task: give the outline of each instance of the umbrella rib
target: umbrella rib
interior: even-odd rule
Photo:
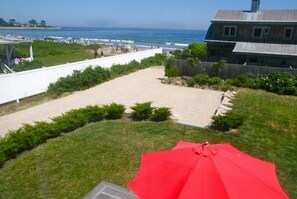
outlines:
[[[223,184],[224,181],[222,177],[220,172],[219,171],[220,171],[215,161],[214,162],[214,158],[216,158],[216,156],[211,156],[211,161],[212,159],[213,164],[216,168],[216,172],[217,171],[219,172],[217,172],[220,179],[224,188],[225,192],[229,199],[230,198],[231,198],[229,193],[228,192],[227,188],[226,187],[224,182]]]
[[[239,164],[235,164],[237,163],[233,161],[228,158],[224,157],[225,161],[227,161],[234,165],[235,166],[242,172],[250,174],[250,176],[251,176],[256,180],[257,180],[266,187],[268,188],[279,195],[282,196],[282,194],[277,191],[272,187],[264,182],[262,179],[250,172],[241,168],[241,167],[237,165]]]

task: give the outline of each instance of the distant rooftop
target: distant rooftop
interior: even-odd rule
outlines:
[[[26,43],[30,43],[33,41],[29,40],[20,38],[10,37],[0,37],[0,44],[6,45],[7,44],[13,44]]]
[[[297,23],[297,10],[258,10],[257,12],[243,11],[238,11],[218,10],[214,18],[213,17],[212,22],[222,22],[226,21],[231,22],[249,22],[268,23]]]

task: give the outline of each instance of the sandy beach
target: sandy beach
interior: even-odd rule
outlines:
[[[171,107],[174,117],[181,123],[202,127],[206,127],[211,122],[211,118],[220,104],[223,92],[175,86],[162,84],[160,78],[164,78],[164,67],[154,67],[136,72],[107,82],[84,91],[76,92],[68,96],[47,102],[28,109],[0,117],[0,135],[3,136],[10,130],[15,130],[21,127],[23,123],[28,123],[32,124],[36,121],[50,121],[50,118],[60,115],[70,110],[84,107],[88,105],[99,105],[108,104],[114,102],[124,104],[127,108],[126,112],[130,112],[129,107],[141,102],[152,101],[154,107]]]

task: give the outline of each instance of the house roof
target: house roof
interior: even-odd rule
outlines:
[[[23,39],[14,38],[0,37],[0,45],[13,44],[25,43],[29,43],[33,42],[31,40],[27,40]]]
[[[236,11],[218,10],[214,18],[213,17],[212,22],[245,22],[264,23],[297,23],[297,10],[260,10],[256,12],[244,11]]]
[[[278,44],[262,43],[242,42],[236,42],[236,43],[235,47],[233,51],[235,53],[243,54],[241,53],[248,54],[256,54],[269,55],[288,56],[296,56],[297,58],[297,45],[285,44]]]

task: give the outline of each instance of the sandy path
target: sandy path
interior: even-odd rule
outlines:
[[[41,104],[31,108],[7,115],[0,117],[0,135],[3,136],[10,130],[15,130],[22,126],[23,123],[34,123],[34,121],[50,121],[50,118],[57,116],[72,109],[76,109],[90,105],[98,105],[107,104],[114,102],[124,104],[128,107],[132,106],[137,102],[142,103],[140,102],[152,101],[154,106],[160,107],[161,106],[171,107],[173,113],[179,120],[179,122],[203,127],[207,126],[211,122],[211,117],[219,106],[222,93],[223,92],[196,89],[162,84],[158,78],[164,77],[164,67],[155,67],[143,70],[118,78],[84,91],[76,92],[69,96]],[[128,112],[132,110],[127,109]]]

